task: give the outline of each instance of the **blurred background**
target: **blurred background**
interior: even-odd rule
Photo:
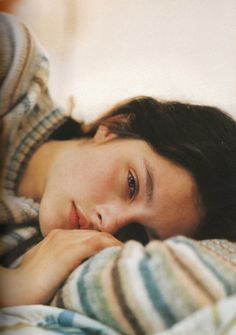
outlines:
[[[1,0],[0,10],[14,13],[32,29],[47,51],[51,64],[50,88],[54,98],[61,106],[66,106],[69,97],[73,95],[76,105],[73,116],[78,119],[91,120],[121,99],[138,95],[151,95],[157,98],[208,104],[220,107],[236,117],[236,0],[118,0],[53,0]]]

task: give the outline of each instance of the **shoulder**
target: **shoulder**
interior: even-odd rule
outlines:
[[[28,27],[27,27],[12,15],[0,14],[0,37],[1,41],[0,84],[0,119],[2,116],[4,124],[3,131],[1,140],[4,144],[4,164],[2,176],[3,180],[3,188],[8,190],[15,191],[20,178],[28,161],[35,150],[48,138],[51,133],[65,121],[65,116],[62,109],[57,106],[51,98],[48,88],[49,66],[47,55]]]
[[[33,35],[29,28],[12,15],[0,13],[0,38],[1,42],[0,65],[0,102],[1,100],[0,116],[3,116],[12,109],[13,106],[28,92],[30,86],[34,85],[34,90],[43,90],[47,85],[49,68],[47,55],[39,43]]]

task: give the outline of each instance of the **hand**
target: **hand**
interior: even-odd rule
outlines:
[[[122,243],[111,235],[107,233],[88,230],[61,230],[57,229],[51,231],[42,241],[27,252],[20,267],[13,269],[7,269],[3,268],[1,272],[1,286],[2,306],[8,306],[24,304],[42,304],[48,302],[53,296],[58,288],[73,270],[85,259],[90,257],[105,248],[112,246],[122,245]]]

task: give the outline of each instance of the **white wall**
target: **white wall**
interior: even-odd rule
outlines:
[[[75,97],[77,104],[76,117],[90,119],[120,99],[137,95],[152,95],[158,98],[184,100],[215,105],[236,116],[236,0],[230,0],[112,0],[59,0],[55,1],[45,0],[22,0],[17,9],[17,15],[30,25],[35,31],[48,51],[52,62],[51,84],[53,95],[61,104],[65,104],[66,98],[71,95]]]

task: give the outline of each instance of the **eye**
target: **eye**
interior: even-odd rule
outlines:
[[[129,171],[128,174],[128,186],[130,198],[133,198],[134,196],[137,192],[137,184],[135,179],[131,171]]]

